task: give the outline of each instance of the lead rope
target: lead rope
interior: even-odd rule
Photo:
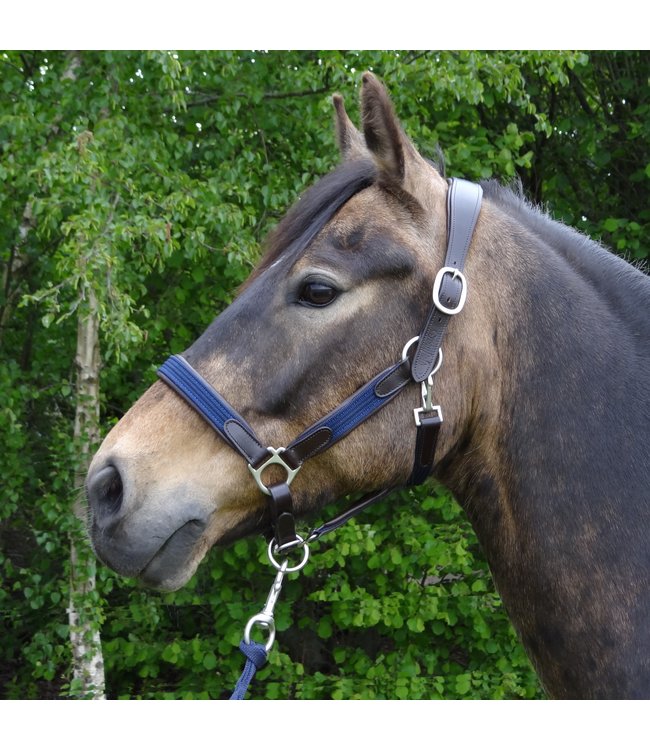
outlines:
[[[274,616],[274,610],[280,594],[285,576],[290,573],[299,572],[305,566],[309,559],[310,551],[308,544],[302,537],[296,535],[296,541],[289,546],[302,549],[302,558],[297,565],[289,567],[289,561],[287,556],[280,564],[274,554],[277,550],[274,539],[270,542],[267,551],[270,562],[277,571],[276,575],[263,608],[260,612],[250,618],[244,629],[244,635],[239,647],[246,659],[242,673],[229,700],[241,700],[245,699],[248,688],[257,671],[265,665],[270,651],[275,641],[276,630]],[[268,631],[266,644],[259,643],[251,639],[251,633],[254,626],[260,627]],[[284,555],[289,552],[285,544]]]

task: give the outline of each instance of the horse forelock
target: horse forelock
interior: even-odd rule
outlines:
[[[344,162],[331,172],[321,178],[301,196],[267,238],[262,259],[244,285],[245,288],[264,271],[280,260],[292,263],[299,258],[312,241],[347,201],[362,190],[373,184],[376,178],[376,168],[371,160],[359,159]]]

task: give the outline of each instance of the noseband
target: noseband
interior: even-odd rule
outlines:
[[[391,401],[410,383],[420,384],[423,404],[414,410],[416,433],[414,466],[407,484],[413,486],[424,482],[433,469],[438,433],[443,420],[441,407],[432,403],[433,377],[442,364],[442,340],[450,319],[463,309],[467,292],[467,282],[462,272],[481,206],[482,190],[479,185],[459,179],[450,179],[447,200],[447,246],[445,264],[437,273],[433,287],[433,301],[421,333],[406,344],[399,361],[377,375],[336,408],[304,431],[286,447],[265,447],[246,420],[180,355],[172,355],[158,370],[158,376],[182,397],[245,461],[261,492],[267,496],[276,554],[314,540],[338,527],[369,505],[385,497],[396,488],[392,487],[367,494],[345,512],[314,530],[304,540],[296,534],[290,485],[305,461],[327,450]],[[262,475],[270,466],[278,466],[286,472],[285,480],[266,485]]]

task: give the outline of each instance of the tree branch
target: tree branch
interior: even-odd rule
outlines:
[[[326,85],[316,89],[287,92],[265,92],[262,98],[269,100],[276,100],[320,95],[331,91],[331,85]],[[187,103],[187,108],[202,106],[216,102],[224,98],[224,94],[212,94]],[[239,92],[232,95],[233,97],[250,99],[250,95],[242,92]],[[164,111],[172,111],[167,109]]]
[[[0,62],[4,63],[4,64],[13,68],[16,70],[22,74],[20,75],[25,75],[25,70],[14,63],[8,60],[1,58],[0,57]]]
[[[404,62],[405,65],[409,65],[413,63],[419,59],[426,56],[430,54],[430,50],[426,50],[416,54],[415,52],[411,57],[407,58]]]
[[[584,111],[589,117],[593,117],[594,113],[586,98],[584,88],[582,83],[573,70],[569,70],[568,74],[573,90],[580,105]]]

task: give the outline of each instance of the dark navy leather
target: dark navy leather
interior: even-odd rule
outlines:
[[[482,188],[477,184],[460,179],[451,179],[448,192],[447,201],[448,242],[444,266],[459,271],[463,270],[465,262],[482,203]],[[423,382],[433,370],[447,325],[452,316],[446,314],[433,305],[426,322],[420,334],[411,368],[413,379],[417,382]],[[439,298],[446,300],[446,307],[455,308],[459,303],[462,286],[459,279],[453,279],[451,274],[446,274],[440,289]]]

